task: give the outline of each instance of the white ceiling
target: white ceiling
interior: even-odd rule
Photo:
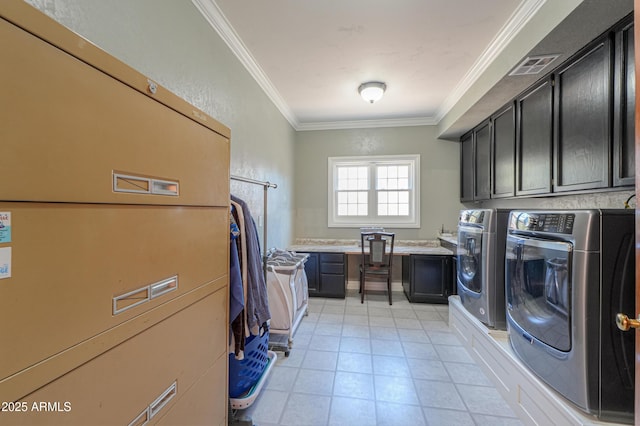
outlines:
[[[342,128],[383,125],[436,124],[515,34],[542,1],[536,0],[359,0],[334,1],[300,0],[192,0],[249,70],[290,123],[298,130],[321,128]],[[357,89],[361,83],[372,80],[386,82],[387,90],[383,99],[374,104],[368,104],[360,98]]]
[[[545,1],[537,0],[267,0],[193,0],[193,2],[228,44],[295,129],[300,130],[422,124],[436,124]],[[386,82],[387,90],[383,99],[373,105],[360,99],[357,89],[361,83],[372,80]]]

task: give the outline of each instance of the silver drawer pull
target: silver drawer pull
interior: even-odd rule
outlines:
[[[113,297],[113,315],[117,315],[151,300],[178,289],[178,276],[176,275],[160,281],[137,289],[124,294]]]
[[[150,298],[153,299],[169,292],[176,290],[178,287],[178,279],[177,275],[167,279],[151,285],[150,288]]]
[[[115,172],[113,172],[113,191],[116,192],[141,194],[162,195],[179,196],[179,182],[174,180],[160,179],[125,173]]]
[[[128,426],[143,426],[147,424],[150,419],[149,414],[149,407],[146,407],[144,411],[139,414],[135,419],[130,422]]]
[[[179,183],[175,181],[161,180],[157,179],[153,179],[152,182],[151,192],[154,194],[162,195],[166,195],[179,196]]]
[[[113,315],[116,315],[126,311],[150,300],[149,285],[144,287],[140,288],[121,295],[117,296],[113,298]]]
[[[150,404],[149,409],[149,419],[151,419],[172,399],[177,395],[177,381],[168,386],[170,387],[164,391],[155,401]]]
[[[148,194],[152,191],[152,182],[150,178],[123,174],[113,172],[113,192],[137,193]]]

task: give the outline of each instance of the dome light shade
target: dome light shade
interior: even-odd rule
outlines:
[[[370,103],[373,103],[381,99],[386,89],[386,84],[381,82],[367,82],[359,85],[358,91],[364,100]]]

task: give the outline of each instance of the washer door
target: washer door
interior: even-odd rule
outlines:
[[[506,274],[507,312],[509,317],[528,335],[560,351],[567,352],[571,350],[571,325],[572,257],[573,247],[570,242],[547,240],[530,237],[508,235],[506,247]]]

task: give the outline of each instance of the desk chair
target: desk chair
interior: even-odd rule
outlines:
[[[360,283],[361,303],[364,303],[365,285],[367,278],[373,278],[377,280],[386,280],[389,300],[389,304],[392,305],[392,296],[391,287],[392,271],[393,251],[395,234],[387,232],[363,232],[361,235],[361,252],[360,277]]]

